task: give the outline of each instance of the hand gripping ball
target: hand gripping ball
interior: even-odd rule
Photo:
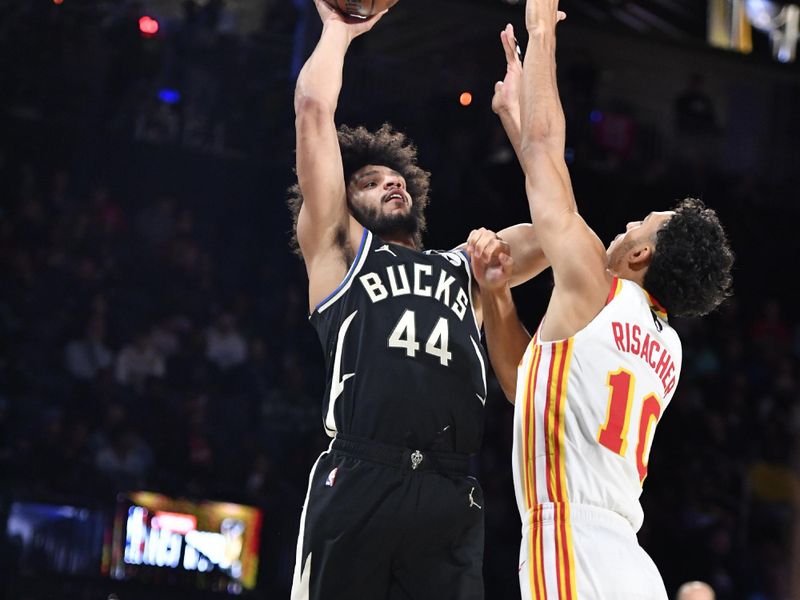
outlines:
[[[343,13],[352,16],[363,18],[367,18],[390,8],[395,5],[398,0],[327,0]]]

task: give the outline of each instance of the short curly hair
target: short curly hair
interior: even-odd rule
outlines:
[[[734,257],[726,234],[715,211],[706,207],[702,201],[687,197],[674,208],[675,214],[657,232],[653,257],[644,278],[643,285],[666,309],[671,315],[688,317],[705,315],[717,308],[731,293],[732,280],[731,273]]]
[[[406,189],[413,200],[412,210],[417,222],[417,229],[413,236],[414,246],[422,249],[422,235],[426,229],[425,210],[429,201],[430,173],[417,166],[417,149],[403,132],[395,131],[390,123],[384,123],[377,131],[372,132],[361,126],[353,128],[343,125],[338,128],[338,138],[342,156],[344,182],[348,183],[355,172],[367,165],[386,166],[396,171],[405,179]],[[303,196],[298,183],[294,183],[288,190],[288,204],[292,217],[292,236],[290,244],[294,252],[300,256],[300,251],[297,236],[297,220],[303,201]]]

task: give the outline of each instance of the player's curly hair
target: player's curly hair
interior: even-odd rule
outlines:
[[[707,314],[719,306],[731,293],[732,280],[731,273],[734,257],[725,232],[715,211],[706,207],[702,201],[690,197],[679,202],[675,209],[675,213],[656,234],[655,251],[643,282],[644,287],[674,316],[699,316]]]
[[[371,132],[362,126],[353,128],[343,125],[338,128],[338,136],[343,162],[343,172],[345,183],[349,182],[354,173],[366,165],[377,165],[389,167],[402,175],[406,183],[406,189],[412,199],[412,212],[417,222],[417,229],[413,236],[413,242],[418,249],[422,249],[422,235],[426,229],[426,222],[424,212],[429,201],[430,173],[417,166],[417,149],[404,133],[397,131],[388,123],[384,123],[377,131]],[[294,252],[300,256],[300,251],[296,233],[298,215],[303,202],[303,197],[298,183],[289,187],[287,203],[292,216],[292,236],[290,244]]]

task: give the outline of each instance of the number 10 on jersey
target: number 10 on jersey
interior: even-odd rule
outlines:
[[[413,310],[406,310],[399,320],[388,338],[388,346],[392,348],[402,348],[408,357],[414,358],[421,347],[416,337],[416,318]],[[447,366],[452,358],[452,353],[448,351],[449,333],[448,320],[441,316],[429,336],[425,344],[425,352],[439,359],[441,365]]]
[[[630,371],[622,368],[617,371],[608,373],[607,382],[610,391],[605,422],[599,429],[597,439],[599,443],[616,454],[625,457],[627,450],[627,440],[632,406],[635,377]],[[661,402],[656,394],[651,393],[644,397],[638,428],[638,436],[636,451],[636,464],[641,484],[646,477],[649,452],[655,428],[661,414]]]

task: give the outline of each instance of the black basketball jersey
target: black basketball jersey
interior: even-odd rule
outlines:
[[[483,425],[483,410],[487,393],[485,368],[486,360],[472,303],[472,272],[467,256],[461,251],[439,252],[420,252],[398,245],[384,242],[365,229],[359,250],[347,275],[339,287],[312,312],[309,320],[318,332],[325,354],[327,382],[323,408],[324,427],[331,437],[338,432],[399,446],[448,452],[473,453],[479,449]]]

